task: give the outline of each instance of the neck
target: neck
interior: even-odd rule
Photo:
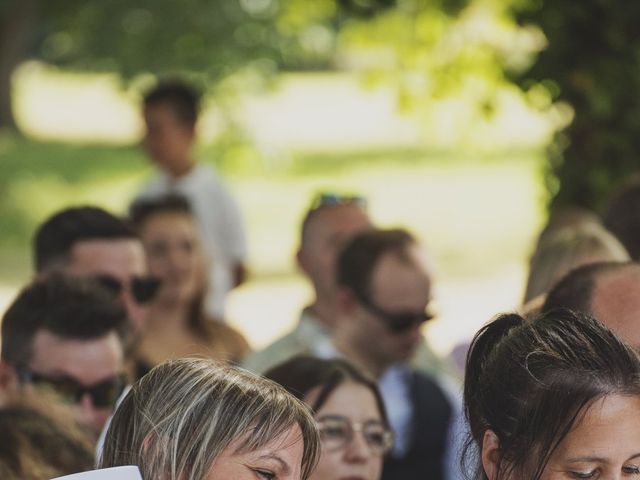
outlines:
[[[317,296],[315,302],[308,307],[314,314],[322,325],[331,330],[337,325],[338,309],[335,301],[327,296],[323,297]]]
[[[150,306],[147,321],[147,327],[152,330],[157,329],[168,330],[166,329],[186,328],[188,320],[189,310],[189,305],[182,302],[174,301],[166,301],[164,302],[155,302]]]
[[[168,172],[170,176],[174,179],[178,179],[190,173],[196,164],[189,158],[184,158],[176,165],[172,165],[168,167]]]
[[[351,342],[344,336],[336,335],[333,340],[334,345],[339,352],[355,366],[369,375],[376,380],[381,377],[388,366],[386,363],[379,362],[362,352]]]

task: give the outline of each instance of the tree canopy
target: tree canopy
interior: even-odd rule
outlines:
[[[76,70],[117,72],[126,83],[140,75],[187,74],[212,86],[232,73],[248,68],[258,71],[263,79],[281,70],[348,68],[361,71],[372,81],[389,81],[397,90],[399,107],[423,115],[432,100],[471,91],[470,107],[478,117],[491,116],[497,107],[499,89],[520,87],[535,108],[543,111],[558,107],[572,113],[572,123],[556,137],[549,150],[548,187],[557,204],[573,203],[598,209],[613,184],[636,168],[635,153],[640,150],[640,107],[635,93],[640,85],[640,30],[636,25],[640,12],[640,4],[616,0],[369,0],[97,0],[7,0],[0,5],[0,126],[11,125],[10,75],[23,60],[33,57],[54,65]]]
[[[640,90],[640,30],[637,25],[640,14],[640,3],[620,0],[585,0],[578,2],[567,0],[542,1],[538,0],[518,4],[517,17],[519,22],[537,25],[545,34],[547,45],[530,69],[518,80],[525,90],[541,87],[551,95],[554,101],[569,105],[573,112],[573,120],[567,128],[558,134],[549,149],[549,186],[555,205],[571,204],[600,210],[612,187],[638,168],[639,163],[636,157],[640,151],[640,101],[637,94]]]

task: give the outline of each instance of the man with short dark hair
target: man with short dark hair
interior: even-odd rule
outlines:
[[[224,318],[224,303],[227,292],[245,280],[246,239],[240,209],[211,165],[198,164],[192,154],[196,139],[196,124],[199,111],[199,95],[192,87],[181,82],[171,81],[158,84],[144,96],[143,111],[146,130],[143,145],[149,156],[160,170],[143,188],[137,199],[162,197],[170,193],[177,193],[186,197],[192,206],[199,228],[203,246],[211,261],[209,276],[210,290],[207,296],[207,310],[218,318]]]
[[[575,311],[592,315],[610,328],[632,345],[640,348],[640,264],[633,262],[598,262],[576,268],[570,272],[557,283],[547,295],[542,311],[547,312],[557,308],[567,308]]]
[[[424,253],[413,236],[403,229],[389,230],[374,230],[362,232],[352,238],[338,257],[337,268],[341,317],[337,327],[333,332],[333,352],[329,349],[326,354],[340,354],[377,379],[395,435],[394,451],[385,461],[382,479],[444,479],[457,478],[457,446],[454,429],[458,427],[460,408],[457,394],[444,388],[440,380],[416,370],[410,363],[423,340],[420,327],[431,318],[428,308],[431,298],[432,283],[430,269]]]
[[[8,398],[16,395],[33,393],[40,389],[51,391],[72,405],[76,419],[96,438],[113,410],[116,401],[125,386],[123,338],[127,323],[125,309],[109,293],[92,281],[53,273],[36,280],[22,290],[6,312],[2,320],[2,346],[0,360],[0,397]]]
[[[142,245],[136,234],[125,222],[99,207],[84,206],[63,209],[50,217],[38,228],[34,238],[34,256],[37,272],[43,274],[60,271],[76,275],[92,277],[119,296],[127,311],[132,330],[137,333],[143,328],[146,312],[143,304],[151,299],[158,285],[156,281],[146,276],[146,260]]]

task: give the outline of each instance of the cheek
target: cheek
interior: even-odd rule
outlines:
[[[167,267],[167,263],[165,258],[160,256],[149,256],[147,264],[149,274],[156,276],[162,277]]]
[[[340,450],[336,451],[327,451],[323,448],[321,456],[313,475],[312,474],[311,480],[330,480],[339,478],[343,462],[342,459],[342,453]]]

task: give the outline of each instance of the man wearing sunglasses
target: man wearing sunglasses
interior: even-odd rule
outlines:
[[[399,230],[373,230],[360,233],[349,241],[338,257],[337,276],[340,287],[339,299],[340,321],[333,333],[333,342],[324,353],[342,355],[377,379],[395,435],[395,445],[392,454],[385,460],[383,479],[449,479],[458,477],[452,469],[455,462],[450,462],[453,447],[450,442],[451,430],[459,410],[458,401],[443,388],[441,380],[417,371],[410,362],[423,341],[421,327],[432,318],[429,308],[431,297],[431,278],[429,265],[421,248],[408,232]]]
[[[143,330],[146,313],[145,303],[152,298],[158,286],[158,282],[154,279],[146,276],[146,261],[142,244],[133,230],[123,221],[101,208],[86,206],[68,208],[54,214],[39,227],[34,238],[34,250],[36,272],[47,274],[53,271],[60,271],[81,276],[94,278],[109,291],[117,296],[126,308],[132,332],[136,334]]]
[[[127,322],[126,313],[121,304],[93,281],[56,274],[51,274],[36,280],[20,292],[2,319],[2,346],[0,358],[0,400],[22,395],[38,395],[45,392],[70,405],[77,421],[95,440],[113,410],[115,403],[125,387],[124,368],[123,338]]]

